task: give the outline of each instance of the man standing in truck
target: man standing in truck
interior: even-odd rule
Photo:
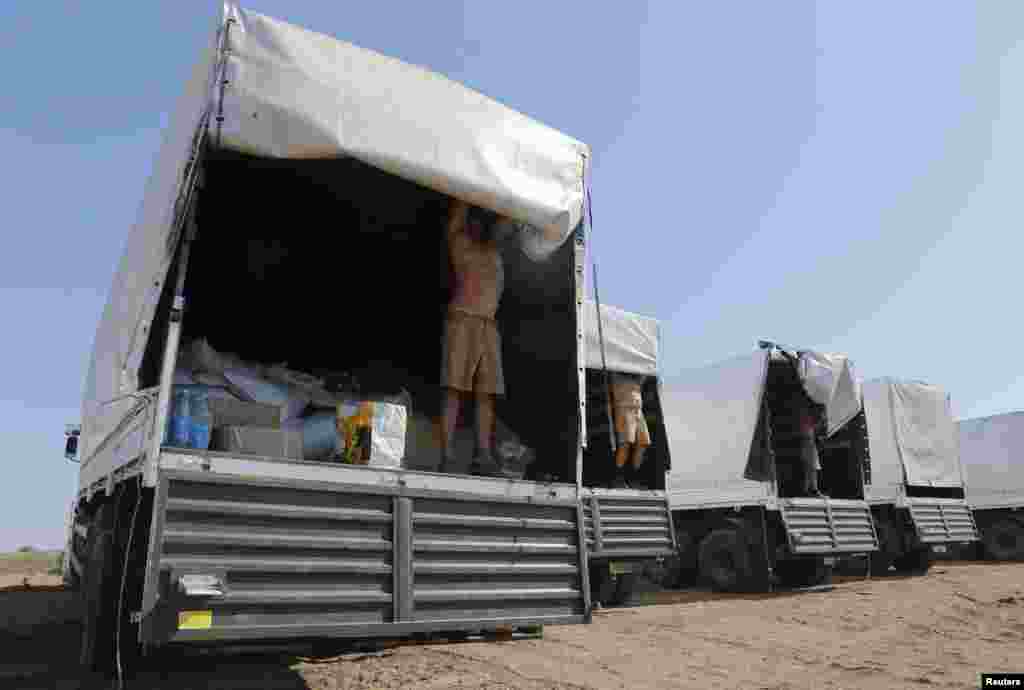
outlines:
[[[799,414],[799,428],[801,435],[801,450],[800,454],[803,472],[803,493],[810,497],[822,497],[818,484],[818,473],[821,469],[817,443],[818,416],[812,404],[808,401],[804,401]]]
[[[504,286],[504,268],[496,236],[497,214],[453,199],[447,221],[448,251],[454,275],[454,290],[446,315],[441,381],[445,393],[443,403],[441,472],[450,469],[453,459],[452,442],[463,397],[474,396],[477,406],[477,453],[471,468],[471,474],[498,476],[504,472],[492,453],[495,397],[504,395],[505,390],[501,358],[500,336],[495,319]]]
[[[645,378],[641,376],[613,373],[611,377],[611,390],[615,429],[617,436],[617,449],[615,455],[615,476],[612,483],[612,488],[626,488],[631,485],[625,476],[627,461],[631,460],[633,479],[632,483],[637,484],[636,475],[643,461],[644,453],[651,443],[648,427],[642,408],[642,388]]]

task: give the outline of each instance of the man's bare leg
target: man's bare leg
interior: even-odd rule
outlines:
[[[492,443],[495,421],[494,396],[487,394],[477,394],[477,447],[479,455],[486,459],[492,457]]]
[[[460,410],[461,399],[458,391],[454,389],[445,389],[445,398],[443,404],[443,414],[441,434],[442,438],[442,455],[440,472],[451,471],[449,465],[452,460],[452,443]]]
[[[615,477],[612,482],[611,488],[626,488],[628,485],[625,479],[625,466],[631,454],[632,448],[632,444],[624,443],[620,439],[615,454]]]
[[[635,444],[632,455],[632,465],[634,470],[639,469],[643,461],[645,451],[647,446],[639,444]]]
[[[615,455],[615,465],[617,471],[622,470],[630,456],[630,452],[631,448],[630,444],[622,443],[620,440]]]

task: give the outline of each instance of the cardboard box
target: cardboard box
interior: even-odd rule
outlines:
[[[213,436],[213,450],[249,455],[256,455],[269,458],[303,459],[303,435],[301,429],[280,429],[246,426],[224,426],[215,428]]]
[[[210,397],[209,402],[214,427],[225,427],[229,426],[246,427],[258,427],[276,429],[281,428],[284,411],[281,406],[237,400],[229,398]]]

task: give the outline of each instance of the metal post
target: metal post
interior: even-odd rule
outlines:
[[[412,622],[414,617],[414,591],[412,545],[413,539],[412,498],[398,496],[393,499],[393,597],[394,610],[393,621],[397,623]]]
[[[185,306],[184,287],[191,245],[195,238],[197,230],[194,219],[190,213],[186,218],[187,230],[183,238],[177,266],[178,271],[162,365],[160,384],[156,407],[155,424],[152,430],[149,453],[144,470],[144,484],[148,487],[156,486],[157,466],[169,415],[170,400],[182,329]]]
[[[602,359],[603,376],[606,390],[606,410],[607,422],[609,426],[609,435],[613,454],[618,451],[613,421],[612,410],[612,393],[606,359],[605,343],[603,336],[603,320],[601,312],[601,304],[599,296],[596,261],[592,264],[594,280],[595,304],[597,313],[598,335]]]

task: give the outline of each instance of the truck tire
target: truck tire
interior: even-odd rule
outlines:
[[[114,668],[114,629],[116,613],[114,603],[116,592],[113,565],[114,534],[109,525],[112,507],[105,503],[96,511],[89,529],[86,556],[87,562],[83,565],[84,575],[82,579],[81,598],[83,610],[80,662],[86,671],[108,672]]]
[[[897,572],[903,574],[925,575],[931,567],[932,559],[930,549],[926,547],[917,547],[900,556],[894,561],[894,565]]]
[[[775,572],[781,584],[786,587],[798,588],[803,587],[814,587],[826,584],[831,580],[832,568],[826,565],[823,558],[804,558],[776,562]]]
[[[1024,526],[1010,520],[1001,520],[982,530],[982,541],[985,553],[989,558],[999,561],[1024,560]]]
[[[883,576],[888,574],[891,567],[902,554],[902,547],[901,536],[898,528],[889,517],[883,515],[874,517],[876,532],[879,544],[879,550],[869,554],[870,564],[870,572],[872,576]]]
[[[616,588],[613,597],[612,604],[616,606],[624,606],[629,605],[632,601],[639,577],[633,573],[625,573],[617,578]]]
[[[687,531],[676,528],[677,549],[674,555],[666,559],[665,578],[660,584],[667,589],[678,589],[695,584],[697,577],[697,547],[691,534]]]
[[[870,565],[870,572],[872,576],[876,577],[888,575],[890,568],[893,564],[893,560],[890,555],[882,551],[869,553]]]
[[[746,591],[753,579],[753,569],[749,553],[742,535],[738,530],[731,528],[714,529],[701,541],[698,557],[698,566],[701,579],[717,591],[730,592]]]
[[[592,605],[605,606],[612,605],[619,584],[609,571],[609,567],[607,563],[590,565],[589,574],[589,580],[590,584]]]

